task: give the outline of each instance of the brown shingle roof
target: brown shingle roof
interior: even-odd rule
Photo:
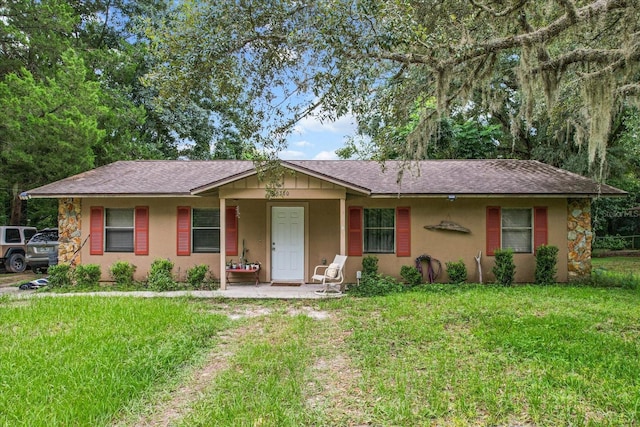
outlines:
[[[623,191],[607,185],[600,185],[590,179],[537,161],[501,159],[489,160],[430,160],[407,163],[391,161],[385,163],[385,172],[381,173],[381,163],[374,161],[293,161],[287,162],[304,170],[314,171],[327,177],[344,181],[369,189],[374,194],[457,194],[484,195],[488,194],[517,195],[527,194],[532,195],[552,194],[557,195],[595,195],[599,194],[616,195],[625,195]],[[402,172],[402,180],[398,180],[398,172]]]
[[[28,194],[36,197],[43,196],[126,195],[191,195],[190,190],[217,181],[222,177],[231,177],[253,169],[253,163],[249,161],[119,161],[29,191]]]
[[[383,165],[374,161],[341,160],[331,161],[282,161],[286,167],[374,195],[439,195],[446,194],[469,195],[559,195],[590,196],[599,194],[606,195],[625,195],[623,191],[607,185],[600,185],[589,179],[536,161],[498,160],[430,160],[408,163],[389,161]],[[27,193],[34,197],[94,196],[99,195],[190,195],[192,189],[210,187],[220,182],[226,182],[254,173],[253,163],[249,161],[219,160],[215,161],[120,161],[34,189]],[[400,182],[397,174],[404,170]]]

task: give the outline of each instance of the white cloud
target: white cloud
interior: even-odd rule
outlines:
[[[302,159],[305,157],[305,153],[300,151],[292,150],[284,150],[278,154],[278,158],[285,160],[293,160]]]
[[[356,129],[355,118],[351,115],[347,115],[340,118],[336,121],[322,121],[316,117],[308,116],[301,120],[294,129],[294,132],[300,134],[304,134],[308,132],[327,132],[344,135],[350,135],[355,133]]]
[[[337,160],[339,159],[335,152],[336,151],[322,151],[320,152],[314,156],[313,160]]]
[[[315,145],[310,142],[305,140],[301,140],[293,143],[291,144],[298,147],[313,147],[313,145]]]

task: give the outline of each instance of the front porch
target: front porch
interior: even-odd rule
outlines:
[[[320,291],[324,288],[322,284],[317,284],[306,283],[299,286],[286,286],[272,285],[269,283],[259,283],[257,286],[252,283],[227,283],[226,290],[208,291],[197,291],[200,292],[211,292],[213,297],[220,297],[238,299],[315,299],[332,298],[332,295],[324,296],[316,294],[315,291]],[[207,295],[197,295],[192,292],[194,297],[210,297]]]

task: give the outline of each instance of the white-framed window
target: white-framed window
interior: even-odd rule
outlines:
[[[134,252],[134,208],[105,208],[105,252]]]
[[[394,253],[395,249],[395,208],[364,208],[363,234],[364,246],[364,253]]]
[[[533,210],[529,208],[503,208],[501,217],[502,249],[511,249],[516,253],[533,253]]]
[[[220,209],[215,209],[192,208],[192,251],[195,253],[220,253]]]

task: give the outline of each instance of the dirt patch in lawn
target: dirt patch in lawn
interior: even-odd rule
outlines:
[[[247,322],[238,328],[226,331],[224,335],[219,336],[219,343],[207,356],[202,366],[191,374],[185,383],[174,390],[170,391],[170,398],[164,400],[149,408],[145,412],[133,425],[140,427],[157,427],[174,425],[188,413],[192,404],[196,402],[212,383],[218,374],[230,368],[229,362],[235,354],[244,337],[260,333],[262,322]],[[327,359],[319,359],[313,369],[314,373],[320,374],[317,382],[324,382],[330,380],[331,384],[321,386],[323,392],[331,393],[330,400],[338,402],[343,398],[344,388],[352,383],[344,378],[349,375],[349,363],[346,357],[340,355]],[[268,308],[248,305],[232,307],[228,315],[232,319],[253,318],[272,314],[273,310]],[[331,321],[331,317],[328,312],[320,311],[308,306],[289,308],[285,313],[290,316],[305,315],[319,321]],[[344,345],[343,340],[338,339],[336,345],[341,341]],[[331,345],[332,350],[336,350],[335,345]],[[337,368],[338,372],[332,371]]]
[[[219,344],[207,355],[205,363],[191,375],[187,382],[171,392],[171,399],[162,401],[148,410],[134,425],[140,427],[151,427],[170,426],[176,424],[176,421],[184,417],[189,410],[191,405],[198,400],[200,396],[213,381],[218,374],[229,368],[229,361],[235,353],[235,348],[239,338],[251,333],[259,328],[259,324],[253,323],[231,330],[229,334],[219,336]]]
[[[360,385],[362,375],[351,359],[349,354],[347,340],[351,333],[350,331],[344,331],[337,326],[337,317],[326,312],[326,317],[323,317],[322,327],[317,328],[314,338],[310,346],[316,350],[316,359],[310,369],[310,378],[305,387],[305,393],[307,397],[307,404],[311,409],[324,413],[328,418],[327,422],[331,425],[370,426],[367,419],[366,408],[362,405],[366,400]]]

